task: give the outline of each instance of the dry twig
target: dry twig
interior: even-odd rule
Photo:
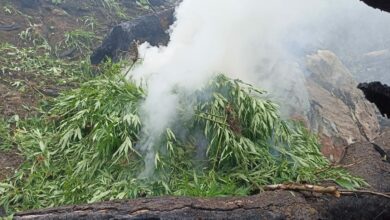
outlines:
[[[316,192],[316,193],[329,194],[333,195],[336,197],[340,197],[340,193],[337,188],[338,187],[333,186],[323,187],[325,186],[320,186],[305,184],[297,184],[291,183],[293,184],[283,184],[269,185],[264,187],[264,190],[268,191],[283,190],[303,191]]]

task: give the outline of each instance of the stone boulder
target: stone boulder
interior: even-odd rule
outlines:
[[[309,73],[306,82],[310,103],[310,109],[308,117],[309,127],[318,133],[323,146],[322,152],[334,162],[339,162],[344,156],[346,146],[353,143],[363,141],[371,141],[379,135],[380,129],[375,106],[366,100],[363,93],[357,87],[357,83],[354,79],[349,71],[341,62],[334,53],[327,51],[318,51],[317,53],[307,57],[307,69]]]

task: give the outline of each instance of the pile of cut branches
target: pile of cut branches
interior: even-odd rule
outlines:
[[[170,195],[204,196],[247,195],[253,190],[265,185],[289,182],[304,183],[316,183],[322,181],[334,181],[347,188],[356,188],[365,184],[363,180],[352,176],[340,168],[329,168],[329,162],[321,155],[317,138],[298,123],[281,119],[276,105],[265,97],[264,92],[239,80],[230,79],[222,75],[218,75],[202,88],[190,94],[175,90],[181,98],[176,121],[166,131],[155,144],[153,154],[154,175],[144,177],[140,175],[145,169],[145,153],[138,148],[142,134],[143,123],[140,118],[140,107],[147,93],[146,89],[120,77],[120,67],[113,65],[107,69],[104,75],[94,80],[82,84],[81,88],[63,94],[53,102],[51,110],[40,120],[33,120],[16,131],[15,139],[25,157],[26,161],[16,174],[5,183],[0,183],[0,202],[9,212],[71,204],[87,203],[117,199],[125,199],[149,196]]]

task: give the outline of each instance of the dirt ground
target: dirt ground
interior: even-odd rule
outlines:
[[[384,192],[390,192],[390,163],[383,160],[384,159],[377,150],[375,150],[372,144],[368,143],[356,143],[348,147],[345,157],[342,162],[345,165],[352,165],[347,168],[352,174],[359,176],[365,179],[370,185],[373,190]],[[390,156],[390,128],[387,128],[381,136],[373,142],[378,145]]]
[[[16,149],[14,149],[8,152],[0,152],[0,181],[5,179],[8,176],[12,174],[23,161],[23,158]]]

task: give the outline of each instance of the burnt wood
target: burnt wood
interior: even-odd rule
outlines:
[[[140,17],[130,21],[121,23],[113,28],[103,42],[101,46],[94,51],[90,58],[92,64],[98,64],[107,59],[110,59],[114,61],[118,61],[122,53],[130,52],[133,43],[139,44],[145,42],[149,42],[152,46],[161,45],[166,45],[169,40],[169,35],[167,31],[169,27],[174,21],[174,7],[157,13],[154,13]]]
[[[361,0],[364,2],[368,5],[374,8],[380,9],[384,11],[390,12],[390,1],[386,0]]]

